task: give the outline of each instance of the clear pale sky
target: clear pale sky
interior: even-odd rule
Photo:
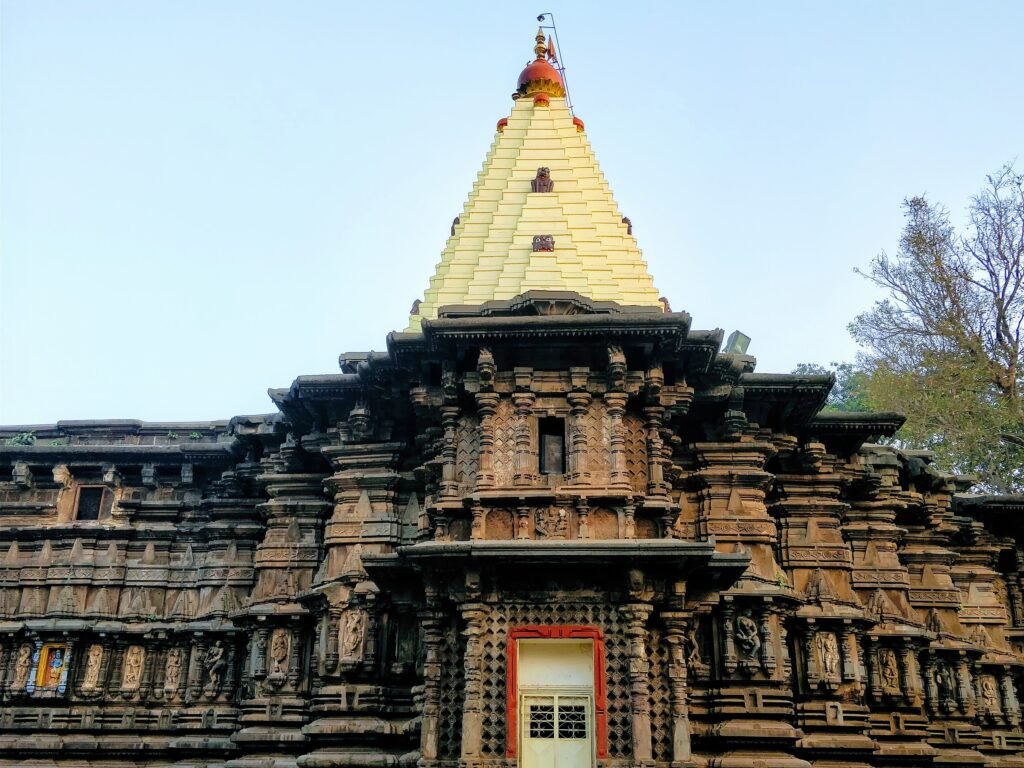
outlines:
[[[659,289],[700,328],[740,329],[752,336],[760,372],[787,372],[799,363],[853,359],[856,352],[845,325],[878,296],[854,271],[883,249],[894,250],[902,224],[901,199],[922,192],[948,205],[957,221],[987,173],[1024,154],[1023,2],[733,2],[375,3],[164,0],[2,0],[0,15],[0,423],[41,423],[82,418],[209,419],[273,411],[266,388],[288,386],[297,374],[336,372],[339,352],[384,349],[387,331],[403,328],[411,302],[421,296],[482,161],[531,49],[537,12],[554,11],[573,100],[620,207],[629,218]]]

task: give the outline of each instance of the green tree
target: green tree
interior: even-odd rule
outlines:
[[[845,362],[839,363],[833,362],[827,367],[817,364],[805,363],[799,364],[792,372],[799,375],[822,375],[832,373],[835,377],[836,381],[828,397],[823,412],[857,412],[870,410],[867,399],[866,374],[851,363]]]
[[[958,234],[945,207],[918,196],[904,201],[906,223],[895,255],[879,254],[864,275],[888,294],[849,326],[853,337],[866,349],[861,361],[868,404],[875,409],[903,411],[908,420],[898,437],[909,446],[930,449],[947,468],[975,475],[986,489],[1006,492],[1024,490],[1024,412],[1021,401],[1022,329],[1024,322],[1024,178],[1009,163],[987,178],[986,186],[970,200],[966,227]]]

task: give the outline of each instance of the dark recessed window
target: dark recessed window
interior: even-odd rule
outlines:
[[[106,489],[103,487],[81,487],[78,492],[77,505],[75,519],[80,520],[98,520],[102,511]]]
[[[558,474],[565,474],[565,420],[561,418],[547,417],[539,419],[540,449],[540,473],[545,475]]]

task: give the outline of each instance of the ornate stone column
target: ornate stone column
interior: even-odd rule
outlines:
[[[493,418],[495,414],[500,397],[496,392],[477,392],[476,400],[479,417],[479,466],[477,478],[477,489],[493,487],[495,480],[493,464],[494,432]]]
[[[442,497],[456,497],[458,493],[457,472],[457,425],[460,409],[456,406],[446,406],[441,409],[441,416],[443,437],[442,448],[442,464],[441,481],[439,490]]]
[[[692,756],[690,727],[687,698],[687,673],[686,656],[687,620],[686,615],[678,612],[666,612],[661,615],[666,627],[665,640],[669,647],[668,677],[671,700],[672,730],[672,764],[679,764],[690,760]]]
[[[482,737],[483,665],[481,641],[480,637],[483,631],[483,622],[487,609],[485,605],[476,602],[463,604],[462,616],[466,626],[463,632],[466,642],[464,665],[464,690],[461,756],[460,765],[472,766],[478,763],[480,758]]]
[[[567,394],[567,399],[570,405],[569,446],[568,457],[569,483],[585,483],[589,481],[588,456],[586,422],[589,406],[592,400],[592,395],[585,391],[572,391]]]
[[[604,396],[609,422],[610,450],[610,481],[612,485],[623,486],[629,486],[629,475],[626,469],[625,446],[625,435],[623,421],[628,395],[623,392],[608,392]]]
[[[533,481],[536,470],[536,460],[532,447],[532,410],[535,399],[534,393],[526,391],[517,391],[512,396],[512,401],[515,408],[516,419],[515,434],[515,461],[513,483],[518,486],[528,485]]]
[[[640,603],[633,603],[623,607],[622,611],[627,621],[625,633],[629,642],[628,654],[631,700],[633,756],[632,763],[635,765],[652,762],[652,736],[649,703],[649,673],[650,665],[647,653],[647,619],[652,610],[650,604]]]
[[[665,409],[659,406],[644,407],[648,471],[648,482],[647,493],[652,496],[667,496],[668,489],[664,479],[664,469],[662,461],[662,442],[660,432]]]
[[[735,608],[733,602],[726,600],[722,606],[723,659],[725,672],[730,675],[736,672],[738,661],[735,645],[734,627]]]
[[[440,680],[443,672],[441,662],[441,647],[443,639],[444,617],[441,612],[430,610],[420,612],[420,620],[424,635],[424,661],[423,666],[424,684],[420,746],[422,757],[427,767],[436,764],[439,750]]]
[[[291,643],[287,678],[292,690],[298,690],[299,681],[301,676],[301,670],[303,634],[302,629],[297,627],[290,630],[291,638]]]
[[[338,642],[339,625],[341,616],[341,611],[339,607],[335,606],[330,607],[327,620],[327,631],[325,647],[325,668],[328,673],[334,673],[337,669],[339,659]]]

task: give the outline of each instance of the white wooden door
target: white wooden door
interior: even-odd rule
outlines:
[[[591,768],[594,764],[592,697],[574,692],[561,692],[546,691],[537,693],[520,692],[520,721],[521,768]]]

